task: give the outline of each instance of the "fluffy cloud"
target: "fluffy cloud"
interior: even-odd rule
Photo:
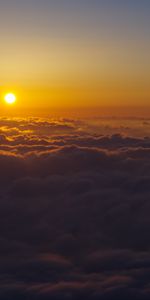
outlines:
[[[88,124],[84,121],[65,120],[21,119],[10,119],[2,118],[0,122],[1,126],[0,147],[0,254],[0,298],[8,300],[13,298],[18,299],[98,299],[149,299],[150,293],[149,277],[150,273],[150,241],[149,237],[150,225],[149,215],[150,211],[150,141],[148,137],[122,134],[122,126],[111,135],[97,133],[101,125]]]

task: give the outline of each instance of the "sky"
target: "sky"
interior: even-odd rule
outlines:
[[[0,33],[1,39],[0,62],[0,83],[1,99],[4,93],[11,91],[16,92],[18,99],[18,106],[23,107],[80,107],[91,106],[95,107],[100,106],[148,106],[150,94],[149,82],[150,74],[150,60],[149,56],[150,48],[150,36],[149,34],[150,22],[149,16],[150,12],[150,4],[148,0],[141,1],[137,0],[124,1],[120,0],[103,1],[99,0],[78,0],[74,1],[70,0],[52,0],[29,0],[0,0]]]

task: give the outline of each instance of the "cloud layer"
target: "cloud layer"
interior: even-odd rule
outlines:
[[[150,270],[150,240],[149,236],[150,228],[150,138],[132,133],[138,130],[132,127],[125,135],[123,124],[116,128],[111,127],[108,135],[108,126],[84,121],[64,119],[60,120],[36,119],[14,119],[0,118],[0,243],[0,298],[5,300],[14,299],[100,299],[104,300],[113,299],[117,300],[132,299],[150,299],[150,286],[149,282]],[[147,120],[144,126],[148,126]]]

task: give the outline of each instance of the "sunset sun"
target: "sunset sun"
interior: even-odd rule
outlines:
[[[9,94],[6,94],[4,98],[6,103],[9,104],[14,104],[16,102],[16,98],[15,94],[11,93],[7,93]]]

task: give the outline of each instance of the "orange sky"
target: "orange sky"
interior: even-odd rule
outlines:
[[[150,65],[149,52],[150,48],[148,11],[150,11],[150,5],[143,2],[142,8],[137,2],[137,6],[133,7],[132,1],[119,5],[117,0],[114,1],[114,5],[105,5],[94,0],[93,4],[78,2],[74,5],[65,0],[62,5],[51,4],[44,0],[43,4],[38,1],[36,5],[34,1],[14,1],[2,1],[0,5],[0,22],[1,40],[0,63],[1,68],[0,77],[0,87],[1,103],[6,92],[14,92],[17,96],[17,107],[24,107],[80,107],[91,106],[95,107],[100,106],[149,106],[150,94],[150,87],[149,83],[150,73]]]

